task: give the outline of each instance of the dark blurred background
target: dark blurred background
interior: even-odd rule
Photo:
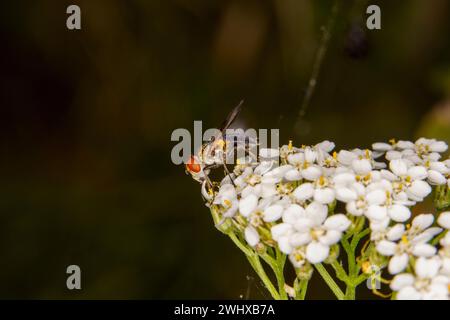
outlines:
[[[258,281],[248,281],[254,275],[245,258],[228,239],[214,228],[208,209],[203,205],[198,184],[184,174],[184,167],[171,164],[170,152],[175,143],[169,140],[175,128],[193,129],[193,120],[203,120],[205,128],[217,126],[240,99],[246,100],[239,124],[255,128],[281,128],[282,143],[292,138],[296,144],[316,143],[324,139],[334,140],[338,148],[367,147],[373,142],[394,138],[411,139],[423,135],[449,140],[450,134],[450,2],[446,0],[373,1],[359,0],[341,0],[332,35],[313,97],[304,117],[297,118],[322,33],[320,29],[327,24],[334,0],[273,0],[229,1],[187,0],[160,1],[142,0],[81,0],[2,1],[0,15],[0,298],[238,298],[250,289],[250,298],[269,298]],[[82,14],[82,31],[69,31],[66,27],[66,7],[71,4],[80,5]],[[66,266],[76,264],[82,268],[82,291],[66,290]],[[381,6],[381,30],[367,31],[365,9],[370,3]],[[321,280],[317,279],[310,285],[309,298],[331,297]]]

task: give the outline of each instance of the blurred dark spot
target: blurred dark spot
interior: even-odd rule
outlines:
[[[357,23],[353,23],[350,28],[347,34],[346,38],[345,47],[345,51],[348,56],[353,59],[363,59],[368,55],[369,51],[369,44],[366,31],[361,25]]]
[[[58,69],[52,61],[42,56],[38,48],[9,37],[2,33],[0,37],[2,48],[0,55],[0,67],[2,71],[0,102],[2,106],[0,114],[0,127],[1,139],[8,139],[20,136],[24,138],[25,136],[34,140],[45,137],[59,135],[63,129],[67,128],[67,121],[74,92],[72,79],[65,72],[69,71]]]

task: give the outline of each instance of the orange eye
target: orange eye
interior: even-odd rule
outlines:
[[[196,173],[200,172],[201,170],[201,168],[199,164],[195,162],[195,160],[193,156],[191,156],[189,160],[186,164],[186,169],[191,172]]]

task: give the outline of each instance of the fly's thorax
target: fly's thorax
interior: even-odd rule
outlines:
[[[222,139],[221,139],[208,143],[204,144],[201,149],[201,153],[200,157],[203,163],[207,165],[220,164],[224,163],[223,162],[225,143]]]

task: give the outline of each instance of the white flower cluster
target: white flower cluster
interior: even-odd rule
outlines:
[[[391,289],[396,292],[396,298],[403,300],[429,300],[434,299],[445,300],[449,300],[450,272],[450,233],[447,232],[440,242],[441,248],[438,254],[434,251],[437,250],[433,247],[433,255],[430,248],[423,251],[430,251],[416,259],[410,271],[399,274],[395,276],[391,283]],[[446,230],[450,229],[450,212],[443,212],[438,219],[438,224],[445,228]],[[429,238],[431,234],[426,234],[423,238]],[[420,243],[415,243],[414,246],[420,246]],[[398,246],[399,252],[404,249]]]
[[[403,141],[373,144],[372,150],[353,149],[333,152],[334,143],[325,141],[314,146],[293,147],[291,143],[276,150],[260,150],[260,162],[251,164],[243,160],[234,169],[232,175],[224,178],[217,193],[213,197],[204,190],[203,195],[210,200],[224,218],[231,218],[241,222],[246,241],[252,248],[262,244],[276,247],[287,255],[295,268],[323,262],[333,255],[333,250],[346,232],[350,232],[361,219],[367,221],[371,231],[370,239],[376,254],[385,259],[390,274],[396,275],[391,285],[392,290],[397,292],[397,299],[413,298],[448,298],[449,293],[450,257],[450,237],[448,233],[440,242],[442,247],[439,251],[429,242],[450,226],[450,213],[442,213],[438,222],[444,229],[434,226],[433,214],[421,214],[412,219],[411,207],[420,202],[432,192],[432,185],[450,185],[450,160],[441,161],[441,154],[447,150],[447,143],[438,140],[421,138],[415,142]]]

